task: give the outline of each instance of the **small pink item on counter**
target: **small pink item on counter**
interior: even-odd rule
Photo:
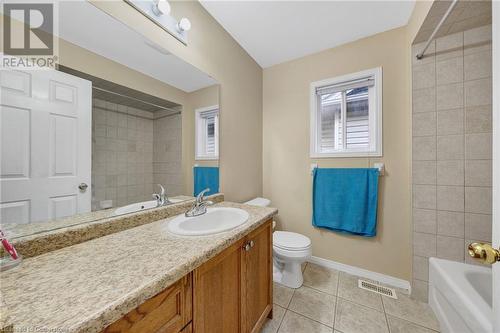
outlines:
[[[0,230],[0,239],[3,246],[5,250],[9,253],[13,260],[14,260],[18,259],[18,255],[17,252],[14,247],[5,237],[4,233]]]

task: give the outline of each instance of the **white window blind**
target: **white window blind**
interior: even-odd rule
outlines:
[[[377,126],[380,121],[378,114],[379,103],[375,100],[382,98],[376,95],[376,87],[377,79],[375,72],[368,75],[360,76],[353,75],[348,78],[334,79],[329,82],[312,83],[313,102],[312,111],[312,144],[312,155],[320,157],[347,153],[355,157],[358,152],[362,157],[365,152],[372,155],[379,154],[380,138],[379,132],[382,131]]]
[[[196,111],[196,159],[213,159],[218,157],[218,123],[219,111],[217,107],[212,107],[210,108],[201,109]]]
[[[346,90],[359,88],[370,87],[374,86],[375,82],[374,77],[367,77],[365,78],[337,83],[316,88],[316,93],[319,95],[330,94],[338,92],[346,91]]]
[[[215,154],[216,150],[215,134],[216,118],[218,115],[218,111],[207,111],[201,113],[200,116],[203,119],[204,123],[203,125],[204,135],[206,137],[205,144],[205,151],[207,155],[211,155]]]

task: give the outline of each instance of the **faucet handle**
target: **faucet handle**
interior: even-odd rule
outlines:
[[[201,202],[205,199],[204,198],[205,193],[210,191],[210,188],[207,188],[203,190],[197,195],[196,200],[196,202],[200,203]]]

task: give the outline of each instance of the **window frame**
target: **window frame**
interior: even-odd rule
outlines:
[[[371,69],[314,82],[310,83],[310,158],[317,158],[352,157],[379,157],[383,156],[382,127],[382,86],[383,82],[382,77],[382,66]],[[373,76],[374,82],[373,88],[369,89],[369,129],[370,147],[361,149],[351,149],[341,150],[334,152],[321,152],[319,149],[321,123],[321,118],[318,106],[318,96],[315,89],[328,86],[361,79]],[[346,105],[343,105],[344,110]],[[344,124],[346,119],[343,119]],[[375,141],[372,145],[373,140]]]
[[[195,109],[195,161],[212,160],[219,160],[219,126],[220,112],[219,105],[214,105],[212,106],[204,107]],[[206,145],[206,137],[201,136],[202,130],[204,134],[203,117],[201,117],[201,114],[209,111],[217,111],[217,116],[215,119],[215,127],[214,131],[215,141],[215,155],[209,155],[200,153],[200,148]]]

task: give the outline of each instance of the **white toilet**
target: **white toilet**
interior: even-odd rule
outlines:
[[[312,251],[311,242],[309,238],[303,235],[297,233],[284,231],[273,231],[273,280],[276,282],[291,288],[298,288],[303,284],[303,279],[301,265],[310,258]],[[263,198],[256,198],[245,203],[245,204],[265,207],[270,205],[270,200]],[[273,220],[273,229],[276,223]]]

